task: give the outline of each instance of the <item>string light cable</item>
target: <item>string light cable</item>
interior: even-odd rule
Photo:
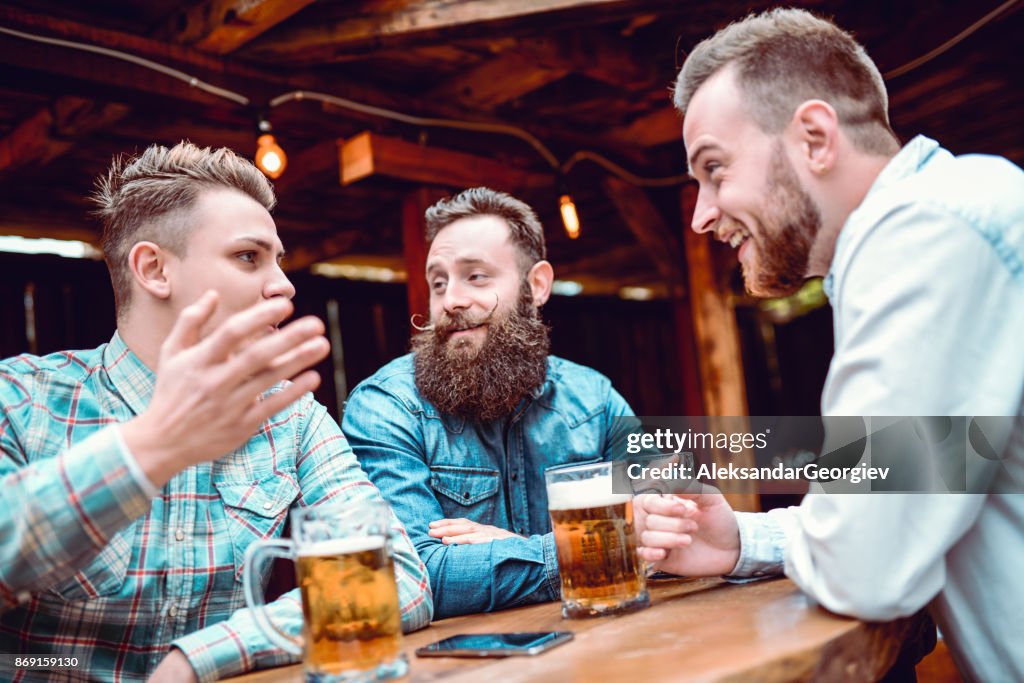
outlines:
[[[250,99],[239,93],[207,83],[195,76],[139,56],[113,49],[90,44],[27,33],[6,27],[0,25],[0,33],[11,35],[22,39],[101,55],[134,64],[154,71],[184,82],[193,87],[213,95],[235,102],[243,106],[249,106]]]
[[[690,180],[687,175],[648,178],[635,175],[599,153],[589,150],[576,150],[565,163],[561,163],[546,145],[535,136],[523,129],[509,124],[467,121],[455,119],[420,117],[315,91],[297,90],[273,98],[268,104],[272,108],[291,101],[314,100],[332,104],[345,109],[421,127],[436,127],[508,135],[527,143],[558,173],[565,174],[581,161],[589,161],[599,165],[625,181],[641,187],[663,187],[681,184]],[[97,54],[137,65],[178,80],[212,95],[246,106],[250,105],[250,99],[242,94],[208,83],[195,76],[154,61],[115,49],[74,41],[28,33],[0,25],[0,33],[31,41]],[[1007,0],[956,35],[922,56],[883,74],[886,79],[898,77],[939,56],[1018,4],[1021,0]]]

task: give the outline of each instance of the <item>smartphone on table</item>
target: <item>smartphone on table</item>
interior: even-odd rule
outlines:
[[[572,632],[557,631],[552,632],[485,633],[479,634],[458,634],[416,649],[416,655],[422,657],[490,657],[531,656],[540,654],[560,644],[567,642],[573,638]]]

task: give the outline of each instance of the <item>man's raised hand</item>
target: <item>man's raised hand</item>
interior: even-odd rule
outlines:
[[[190,465],[219,458],[248,440],[264,421],[319,385],[319,374],[307,369],[325,357],[329,350],[322,321],[310,315],[277,329],[277,325],[293,311],[292,303],[285,298],[268,299],[231,316],[203,337],[202,328],[213,318],[218,297],[212,290],[183,310],[162,346],[158,363],[156,385],[150,405],[143,414],[120,427],[125,443],[151,481],[158,487]],[[285,378],[292,382],[281,390],[263,398],[263,393]]]

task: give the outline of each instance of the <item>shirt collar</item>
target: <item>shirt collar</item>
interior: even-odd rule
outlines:
[[[127,346],[116,330],[103,352],[103,366],[114,387],[135,414],[139,415],[147,408],[151,400],[155,385],[155,373],[142,362]]]
[[[939,143],[932,139],[919,134],[903,147],[886,165],[872,184],[861,203],[861,207],[875,194],[888,186],[916,173],[931,157],[939,148]],[[838,257],[850,232],[849,227],[854,220],[857,213],[856,208],[847,219],[837,238],[831,265],[829,271],[823,281],[823,289],[829,300],[833,300],[834,272],[835,264],[840,261]]]

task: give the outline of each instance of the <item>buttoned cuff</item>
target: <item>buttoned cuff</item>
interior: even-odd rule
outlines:
[[[542,535],[542,543],[546,577],[548,588],[551,594],[548,599],[555,600],[560,599],[561,591],[561,583],[554,536],[553,532]]]
[[[183,652],[194,670],[200,683],[204,683],[255,669],[255,663],[251,662],[245,649],[240,635],[223,621],[185,636],[172,642],[172,647],[177,647]]]
[[[786,538],[784,529],[774,515],[762,513],[735,512],[740,538],[740,556],[734,568],[725,578],[729,580],[743,580],[760,578],[783,573]]]

